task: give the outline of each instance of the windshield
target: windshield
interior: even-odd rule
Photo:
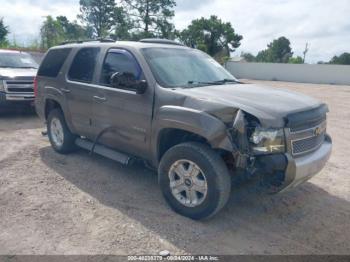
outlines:
[[[200,51],[192,49],[168,48],[144,48],[142,51],[158,83],[165,87],[195,87],[208,85],[221,84],[228,82],[238,82],[234,77],[212,58],[206,54]]]
[[[25,53],[1,53],[0,51],[0,67],[11,68],[38,68],[38,65],[29,54]]]

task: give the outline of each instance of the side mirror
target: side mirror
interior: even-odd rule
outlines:
[[[138,83],[136,85],[136,93],[140,95],[145,93],[148,87],[148,85],[146,81],[147,80],[140,80],[142,81],[138,81]]]
[[[134,74],[129,72],[116,72],[111,76],[110,81],[112,86],[116,88],[118,88],[136,91],[137,94],[144,94],[146,91],[148,86],[146,81],[144,80],[137,80]]]

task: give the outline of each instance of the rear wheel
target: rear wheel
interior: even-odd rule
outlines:
[[[48,135],[50,142],[55,151],[62,154],[66,154],[76,150],[75,142],[76,136],[70,132],[65,120],[63,113],[60,109],[53,109],[49,114],[47,121],[47,125]]]
[[[231,179],[225,163],[219,155],[208,146],[200,143],[185,143],[175,146],[166,152],[161,161],[159,169],[159,181],[164,197],[174,211],[182,215],[196,220],[208,218],[214,215],[222,209],[228,201],[231,189]]]

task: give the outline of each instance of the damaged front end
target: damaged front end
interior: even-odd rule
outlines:
[[[323,169],[330,157],[332,149],[332,141],[326,130],[328,106],[311,98],[287,91],[272,89],[251,85],[249,87],[241,85],[221,85],[187,89],[179,89],[175,91],[179,96],[178,100],[182,107],[189,108],[195,110],[195,114],[187,110],[185,115],[187,125],[200,128],[191,128],[191,132],[198,134],[205,138],[213,148],[219,150],[234,178],[242,179],[261,177],[263,184],[267,185],[272,192],[284,191],[297,186],[307,181]],[[183,122],[183,118],[176,122]]]
[[[293,113],[284,118],[285,127],[266,128],[266,122],[264,127],[257,118],[250,114],[240,110],[236,115],[231,128],[229,128],[229,135],[234,148],[233,153],[235,177],[246,179],[253,178],[260,178],[261,184],[267,188],[269,192],[273,193],[282,192],[295,187],[307,181],[320,172],[325,166],[330,157],[332,150],[332,141],[326,130],[327,126],[327,119],[328,106],[322,104],[314,109]]]
[[[273,191],[278,191],[282,187],[285,180],[285,172],[287,168],[288,162],[285,155],[286,147],[284,129],[265,129],[261,127],[258,119],[251,115],[241,110],[239,110],[236,115],[231,128],[229,130],[229,135],[234,149],[233,153],[235,178],[239,181],[255,178],[261,178],[261,183]]]

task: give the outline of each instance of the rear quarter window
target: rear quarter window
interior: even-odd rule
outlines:
[[[61,49],[56,49],[50,50],[46,56],[45,57],[39,69],[38,74],[39,76],[52,77],[57,77],[71,50],[71,48],[65,48]]]
[[[75,57],[73,61],[70,69],[68,75],[69,80],[70,80],[87,83],[91,83],[93,79],[94,72],[98,57],[100,50],[99,48],[81,48],[83,49],[79,50]]]

